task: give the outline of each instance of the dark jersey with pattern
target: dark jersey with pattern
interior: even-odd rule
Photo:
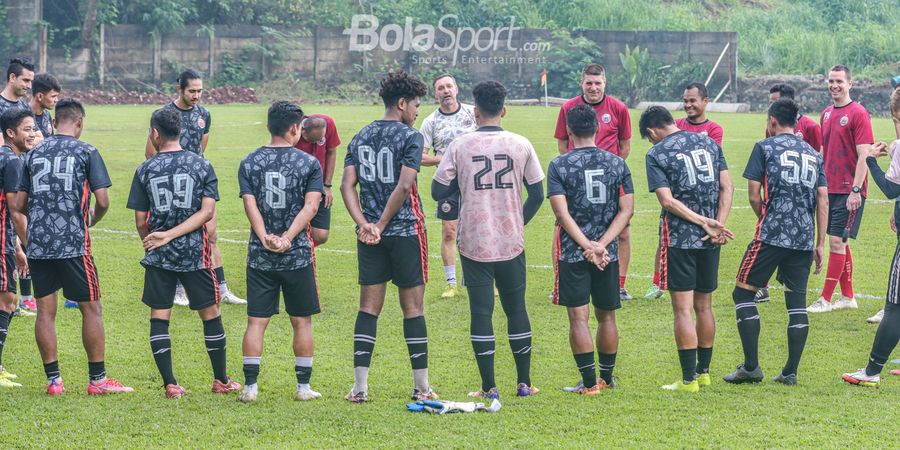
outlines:
[[[238,172],[238,178],[241,196],[252,195],[256,200],[257,207],[263,219],[267,233],[280,235],[289,229],[294,220],[304,206],[306,194],[310,192],[323,192],[323,177],[321,168],[316,157],[304,152],[299,152],[293,147],[261,147],[248,155],[241,161]],[[283,253],[272,252],[265,248],[257,235],[251,228],[249,241],[247,265],[255,269],[265,271],[287,271],[306,267],[314,261],[314,253],[307,227],[307,232],[302,232],[293,240],[291,248]]]
[[[814,248],[815,229],[816,189],[827,185],[823,157],[802,139],[793,134],[781,134],[758,142],[753,149],[743,175],[744,178],[762,183],[764,187],[765,203],[762,214],[758,221],[755,238],[769,245],[790,249],[808,251]]]
[[[52,117],[50,111],[45,109],[41,115],[35,115],[35,122],[37,127],[40,131],[43,137],[46,138],[53,134]]]
[[[192,152],[199,155],[203,154],[201,143],[203,136],[209,133],[211,122],[211,116],[208,110],[204,107],[198,104],[187,111],[176,106],[174,102],[169,102],[165,107],[179,112],[181,116],[181,133],[179,141],[182,149]]]
[[[646,167],[650,192],[663,188],[669,188],[674,198],[696,213],[708,218],[716,218],[719,198],[719,176],[721,171],[728,170],[722,149],[709,136],[685,131],[679,131],[668,136],[651,148],[646,157]],[[662,246],[686,249],[708,249],[715,248],[715,244],[700,239],[706,235],[701,227],[685,220],[663,209],[661,215],[660,234]]]
[[[564,195],[567,201],[568,211],[586,237],[593,241],[598,240],[607,230],[619,211],[619,197],[634,192],[630,170],[621,158],[596,147],[575,148],[569,153],[559,156],[551,162],[548,171],[547,196]],[[574,263],[584,260],[583,251],[564,229],[560,229],[560,261]],[[618,260],[618,242],[615,238],[607,248],[611,261]]]
[[[28,220],[27,234],[28,240],[26,251],[30,259],[64,259],[91,255],[91,242],[89,233],[91,192],[108,187],[112,184],[99,151],[92,146],[71,136],[57,134],[48,138],[24,156],[23,166],[18,190],[28,194],[27,212]]]
[[[149,213],[147,221],[150,233],[169,230],[181,224],[200,210],[203,198],[207,197],[218,200],[217,177],[210,163],[198,155],[184,150],[159,153],[138,166],[131,185],[127,208]],[[212,267],[210,243],[206,223],[200,228],[175,239],[163,246],[147,252],[141,262],[144,267],[151,266],[175,272],[189,272]]]
[[[0,114],[8,109],[17,108],[22,108],[27,110],[32,111],[29,103],[23,98],[19,99],[16,101],[12,101],[0,95]]]
[[[16,234],[13,225],[6,194],[17,192],[19,177],[21,169],[21,160],[9,146],[0,146],[0,187],[3,190],[0,193],[0,248],[4,254],[15,254],[16,240]]]
[[[416,130],[398,121],[389,121],[379,120],[368,125],[359,131],[349,144],[344,166],[354,166],[358,176],[360,204],[363,213],[369,223],[378,222],[391,194],[397,186],[402,166],[419,171],[423,148],[423,136]],[[404,201],[403,205],[381,234],[385,236],[411,236],[424,233],[425,229],[424,216],[416,183],[414,183],[409,195]]]

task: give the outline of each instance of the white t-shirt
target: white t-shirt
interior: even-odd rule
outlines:
[[[444,113],[438,108],[423,121],[420,131],[424,138],[424,148],[430,148],[435,156],[441,156],[446,150],[450,143],[458,136],[473,131],[477,128],[473,106],[460,103],[460,106],[456,112],[448,114]]]

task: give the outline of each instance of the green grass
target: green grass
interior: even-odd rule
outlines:
[[[140,301],[144,273],[138,263],[142,253],[125,200],[133,171],[142,160],[150,107],[89,107],[84,139],[101,149],[113,179],[111,212],[93,232],[95,255],[101,278],[107,338],[107,367],[110,374],[137,389],[132,395],[89,399],[85,393],[87,362],[80,343],[79,313],[60,309],[58,320],[61,368],[69,390],[62,398],[46,398],[40,358],[32,336],[33,318],[16,318],[4,354],[4,365],[18,374],[25,387],[0,391],[0,409],[5,417],[4,447],[251,447],[407,447],[425,445],[512,447],[843,447],[856,446],[887,447],[896,442],[889,425],[896,414],[900,380],[887,377],[879,391],[842,384],[839,373],[864,366],[875,330],[863,320],[881,307],[889,264],[896,240],[887,225],[892,205],[879,193],[872,193],[858,242],[854,244],[857,291],[879,297],[860,301],[860,310],[811,317],[810,337],[800,369],[800,387],[788,388],[768,382],[752,386],[730,386],[719,379],[742,359],[730,293],[739,260],[755,226],[740,175],[753,144],[762,134],[762,115],[714,114],[726,131],[725,151],[738,188],[729,225],[738,238],[723,249],[715,307],[719,327],[712,367],[714,384],[697,395],[678,395],[658,389],[679,376],[669,302],[639,300],[625,304],[618,314],[621,337],[617,369],[620,387],[588,399],[562,393],[560,388],[579,379],[568,345],[566,311],[548,303],[552,211],[546,204],[526,230],[529,271],[527,299],[534,332],[533,381],[544,391],[536,398],[514,398],[515,370],[505,339],[505,321],[499,306],[494,320],[498,336],[497,375],[505,406],[498,415],[479,414],[435,417],[403,410],[412,382],[395,288],[389,288],[371,374],[371,403],[353,406],[341,399],[352,383],[352,331],[357,303],[355,243],[350,220],[340,203],[333,212],[331,240],[317,254],[323,312],[314,318],[317,348],[312,382],[325,398],[302,404],[291,401],[295,381],[287,316],[275,316],[268,333],[260,378],[261,401],[249,406],[209,392],[211,376],[198,317],[184,308],[176,309],[171,326],[175,374],[190,393],[178,402],[164,399],[148,342],[148,310]],[[208,154],[220,179],[219,228],[229,286],[243,296],[247,227],[239,197],[235,171],[242,156],[267,141],[264,106],[210,106],[214,119]],[[460,400],[480,385],[469,340],[467,300],[438,300],[443,278],[438,249],[439,222],[433,219],[434,204],[428,194],[433,168],[424,168],[420,177],[431,236],[431,279],[425,295],[430,336],[431,380],[442,398]],[[658,205],[647,189],[643,158],[650,144],[634,139],[629,162],[637,185],[634,243],[629,289],[640,295],[649,287],[656,241]],[[557,151],[552,137],[556,108],[511,107],[504,127],[532,139],[545,168]],[[774,289],[772,303],[762,305],[761,364],[768,377],[775,376],[786,358],[785,315],[782,292]],[[345,145],[359,128],[382,114],[374,106],[326,106],[310,108],[335,117]],[[244,308],[225,305],[222,312],[229,339],[229,372],[242,382],[240,344],[246,320]],[[878,139],[893,138],[890,121],[876,118],[875,129]],[[821,288],[823,275],[810,279],[810,288]]]

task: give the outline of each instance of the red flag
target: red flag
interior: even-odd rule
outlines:
[[[541,73],[540,80],[540,84],[542,87],[546,85],[547,81],[547,70],[545,69],[543,69]]]

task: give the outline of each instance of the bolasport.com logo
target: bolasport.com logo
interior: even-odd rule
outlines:
[[[403,25],[394,23],[381,25],[379,19],[373,15],[353,15],[350,27],[342,32],[350,38],[349,47],[350,51],[367,52],[377,48],[386,52],[402,51],[426,52],[440,52],[445,54],[413,55],[413,63],[420,64],[442,63],[447,64],[496,63],[500,64],[531,63],[540,63],[543,59],[539,53],[549,50],[551,44],[547,42],[523,42],[520,47],[513,43],[515,33],[523,28],[515,26],[515,17],[510,17],[509,26],[475,28],[458,26],[459,20],[458,15],[448,14],[441,17],[436,25],[426,24],[414,24],[412,17],[406,17]],[[507,56],[470,54],[474,51],[479,53],[508,52],[515,54]]]

